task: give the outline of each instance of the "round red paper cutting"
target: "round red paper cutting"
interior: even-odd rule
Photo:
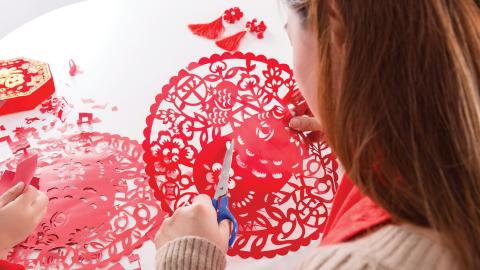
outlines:
[[[103,133],[83,133],[35,142],[35,147],[29,149],[29,154],[39,154],[39,160],[36,176],[40,177],[40,188],[49,198],[48,212],[34,233],[22,243],[18,245],[10,255],[9,260],[24,265],[29,269],[36,269],[37,264],[43,269],[97,269],[116,261],[129,254],[150,238],[149,232],[158,227],[162,220],[162,212],[158,203],[154,198],[143,171],[144,165],[141,158],[143,152],[141,146],[138,142],[120,136]],[[15,168],[18,161],[23,156],[19,155],[14,158],[3,162],[0,166],[9,169]]]
[[[228,141],[235,140],[235,149],[229,183],[230,209],[239,222],[239,236],[227,254],[250,258],[272,257],[294,251],[319,238],[327,217],[329,208],[338,183],[338,163],[325,142],[311,143],[305,135],[288,129],[288,122],[291,117],[289,105],[298,101],[298,89],[289,66],[265,57],[239,53],[226,53],[204,58],[182,70],[165,85],[152,106],[147,121],[143,146],[145,151],[144,158],[150,185],[155,191],[155,196],[161,203],[163,209],[171,214],[179,207],[190,204],[197,194],[202,193],[213,196]]]

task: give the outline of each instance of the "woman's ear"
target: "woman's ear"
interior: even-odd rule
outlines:
[[[336,0],[332,0],[330,1],[329,10],[329,18],[330,22],[331,34],[332,45],[337,49],[343,50],[345,43],[346,36],[345,27],[342,15],[339,11],[338,5]]]

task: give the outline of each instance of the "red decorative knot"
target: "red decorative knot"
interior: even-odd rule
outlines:
[[[233,8],[228,9],[224,12],[223,19],[228,23],[233,24],[238,21],[243,17],[243,13],[238,6]]]
[[[338,182],[338,164],[332,152],[324,142],[311,143],[304,135],[288,128],[289,113],[288,105],[293,102],[297,104],[299,91],[289,66],[265,57],[239,53],[226,53],[222,55],[214,55],[191,64],[169,80],[157,96],[148,116],[143,145],[145,152],[144,158],[150,185],[155,190],[155,197],[162,203],[162,209],[171,214],[178,208],[190,204],[197,194],[202,193],[213,196],[221,169],[226,142],[235,139],[235,148],[229,185],[231,210],[239,222],[239,234],[237,240],[227,254],[248,258],[272,257],[294,251],[318,238],[324,227]]]
[[[252,20],[247,22],[246,25],[247,31],[252,33],[256,33],[257,34],[257,38],[262,39],[264,38],[264,33],[267,29],[267,27],[263,20],[262,22],[261,20],[259,23],[257,19],[252,19]]]

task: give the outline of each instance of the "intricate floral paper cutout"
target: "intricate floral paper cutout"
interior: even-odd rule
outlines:
[[[154,198],[143,171],[142,152],[141,146],[136,142],[119,136],[100,133],[81,133],[61,138],[38,141],[30,152],[39,155],[37,174],[41,179],[39,188],[46,193],[50,200],[47,214],[35,232],[16,248],[10,256],[11,261],[26,265],[28,269],[34,269],[37,263],[44,269],[96,269],[110,264],[129,254],[149,238],[149,231],[158,226],[162,220],[163,214],[158,203]],[[15,158],[2,162],[0,166],[11,170],[22,157],[18,154]]]
[[[194,196],[199,193],[213,195],[219,175],[227,141],[236,139],[235,150],[229,186],[231,199],[231,210],[239,222],[239,237],[227,254],[255,258],[272,257],[296,250],[318,238],[323,228],[328,213],[327,208],[332,201],[338,180],[338,165],[332,153],[325,143],[308,143],[304,135],[288,129],[288,121],[291,117],[287,106],[292,102],[298,103],[298,90],[289,67],[274,60],[252,54],[226,53],[204,58],[182,70],[165,85],[151,108],[151,115],[147,117],[147,127],[144,132],[145,138],[143,145],[145,152],[146,170],[156,197],[162,204],[162,208],[171,214],[177,208],[191,203]]]

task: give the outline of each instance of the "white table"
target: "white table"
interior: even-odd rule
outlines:
[[[14,31],[0,41],[0,59],[7,59],[20,56],[48,62],[51,67],[58,95],[65,97],[78,108],[84,106],[79,98],[93,98],[99,103],[106,103],[118,106],[119,110],[116,114],[106,114],[102,116],[103,122],[96,125],[95,130],[123,135],[142,142],[146,116],[155,96],[168,79],[189,63],[202,57],[223,52],[210,41],[200,38],[191,34],[186,26],[190,23],[208,22],[220,16],[225,9],[235,6],[241,7],[245,14],[245,19],[257,18],[265,21],[269,27],[264,40],[258,40],[252,35],[248,35],[241,47],[241,51],[262,54],[285,63],[291,63],[291,55],[288,39],[283,28],[286,19],[278,0],[186,0],[178,1],[156,0],[90,0],[56,10],[34,20]],[[229,269],[294,269],[307,249],[305,248],[296,253],[274,259],[248,260],[237,258],[229,258]],[[154,257],[153,243],[147,243],[140,249],[142,269],[153,269]],[[68,74],[68,59],[74,59],[84,73],[73,77]],[[22,119],[22,114],[0,117],[0,124],[13,125]],[[238,25],[228,28],[228,33],[234,33],[244,26]]]

